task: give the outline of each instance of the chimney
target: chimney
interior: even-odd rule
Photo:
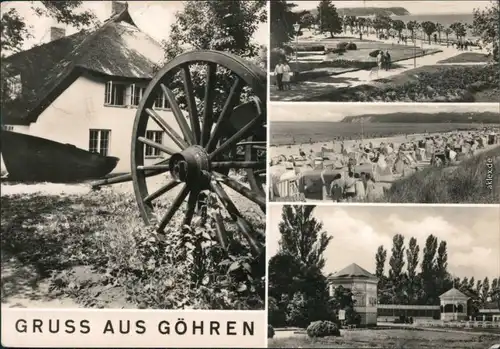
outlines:
[[[111,3],[112,7],[111,16],[113,16],[120,13],[127,8],[127,4],[126,2],[112,1]]]
[[[52,41],[60,39],[64,37],[65,37],[65,29],[63,28],[55,27],[51,27],[50,30],[50,41]]]

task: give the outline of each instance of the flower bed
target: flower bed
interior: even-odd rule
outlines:
[[[486,66],[427,66],[407,71],[380,85],[364,85],[348,88],[341,88],[335,91],[320,96],[316,96],[310,100],[333,101],[370,102],[378,101],[383,102],[475,102],[474,94],[491,89],[498,89],[500,79],[499,64],[491,64]],[[492,102],[498,100],[498,95],[492,98]]]

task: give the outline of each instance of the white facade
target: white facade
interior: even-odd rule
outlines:
[[[85,150],[93,150],[109,156],[114,156],[120,159],[117,166],[112,173],[128,173],[131,169],[130,163],[132,140],[132,129],[137,107],[132,104],[132,83],[125,84],[124,89],[123,105],[112,105],[106,104],[106,80],[101,80],[88,74],[80,76],[77,80],[58,96],[56,100],[40,114],[36,122],[32,123],[28,126],[7,125],[7,128],[17,132],[25,133],[63,143],[68,143]],[[181,131],[171,111],[165,108],[156,108],[157,113],[174,129],[181,135]],[[155,163],[167,154],[161,153],[151,155],[146,157],[146,164]],[[175,149],[179,149],[166,134],[162,132],[162,144]],[[147,131],[161,131],[157,124],[150,119]],[[107,150],[100,149],[101,138],[107,138]],[[90,142],[90,137],[94,138],[94,143]],[[154,138],[159,135],[150,133]],[[105,139],[102,143],[106,148]],[[146,84],[136,86],[146,87]]]

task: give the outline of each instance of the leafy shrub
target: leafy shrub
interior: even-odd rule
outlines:
[[[350,42],[346,45],[345,49],[346,47],[346,50],[357,50],[357,46],[354,42]]]
[[[306,330],[308,336],[312,338],[316,338],[330,336],[340,336],[340,331],[337,325],[330,321],[315,321],[308,326]]]
[[[273,339],[272,338],[274,337],[275,333],[275,332],[272,326],[270,325],[268,325],[268,329],[267,338]]]
[[[371,51],[369,54],[370,57],[377,57],[380,51],[378,48],[377,50]]]
[[[325,46],[324,45],[304,44],[300,44],[296,47],[295,45],[291,45],[295,50],[295,46],[297,51],[298,52],[322,52],[325,50]]]
[[[325,54],[333,53],[334,54],[342,54],[346,52],[346,49],[344,47],[340,48],[336,47],[338,48],[330,48],[325,51]]]
[[[293,295],[293,297],[288,304],[286,308],[286,320],[287,324],[291,326],[304,327],[309,323],[309,311],[306,297],[302,293],[298,292]]]
[[[336,47],[339,49],[346,49],[346,48],[348,44],[348,42],[341,42],[337,43]]]

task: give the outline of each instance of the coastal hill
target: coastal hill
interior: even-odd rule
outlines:
[[[345,8],[337,8],[337,12],[338,12],[340,16],[346,15],[347,16],[374,16],[378,14],[381,15],[385,14],[390,16],[392,15],[399,16],[408,15],[411,13],[403,7],[350,7],[352,8],[347,7]],[[316,8],[309,11],[315,16],[318,14],[318,10]]]
[[[365,114],[361,115],[344,117],[341,122],[348,123],[359,123],[362,121],[372,123],[485,123],[500,124],[500,113],[488,112],[464,112],[460,113],[452,112],[441,112],[439,113],[401,113],[379,114]]]

